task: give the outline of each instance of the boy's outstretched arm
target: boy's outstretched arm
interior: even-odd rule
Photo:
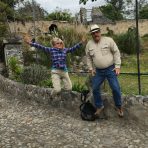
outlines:
[[[77,44],[70,48],[67,48],[67,52],[73,52],[77,49],[79,49],[82,45],[81,41],[80,43]]]
[[[37,49],[41,49],[45,51],[46,52],[50,52],[52,48],[46,47],[41,45],[37,43],[33,43],[29,37],[25,36],[24,39],[25,42],[31,46],[37,48]]]
[[[46,52],[50,52],[52,48],[46,47],[37,43],[35,43],[31,42],[29,45],[38,49],[41,49],[45,51]]]
[[[70,48],[67,48],[67,52],[71,52],[75,51],[75,50],[80,48],[84,43],[85,45],[86,39],[83,37],[80,43],[77,44]]]

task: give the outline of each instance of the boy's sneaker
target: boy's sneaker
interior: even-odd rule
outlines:
[[[117,107],[115,108],[119,117],[123,117],[124,116],[123,109],[122,107]]]
[[[103,110],[104,108],[104,106],[101,107],[96,109],[96,111],[94,115],[97,116],[99,116]]]

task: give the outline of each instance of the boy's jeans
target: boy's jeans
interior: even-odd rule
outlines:
[[[58,94],[60,93],[62,88],[62,83],[64,87],[63,89],[67,91],[71,91],[72,89],[72,84],[70,79],[69,76],[68,72],[66,72],[62,70],[52,70],[51,75],[53,87],[54,87],[51,93],[51,95],[53,98]]]
[[[113,65],[109,67],[104,69],[96,69],[96,74],[92,79],[92,86],[94,99],[95,105],[98,109],[99,108],[103,106],[103,102],[101,98],[100,87],[104,80],[107,79],[112,90],[113,94],[114,102],[115,102],[115,106],[120,107],[122,104],[121,97],[121,93],[119,83],[116,75],[113,69],[114,69],[114,65]]]

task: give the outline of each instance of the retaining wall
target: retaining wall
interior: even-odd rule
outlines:
[[[49,88],[42,88],[37,86],[31,85],[27,85],[12,81],[0,75],[0,89],[11,94],[13,96],[18,97],[23,100],[24,99],[30,99],[30,101],[35,101],[41,104],[48,104],[52,105],[56,107],[62,107],[78,113],[79,111],[79,106],[81,103],[80,98],[80,94],[76,92],[68,93],[70,92],[63,92],[59,98],[58,96],[55,100],[50,99],[51,89]],[[126,97],[122,97],[123,101],[124,111],[125,116],[124,118],[128,120],[132,120],[131,119],[135,120],[142,125],[148,126],[148,96],[124,96]],[[103,93],[102,97],[104,101],[105,108],[104,113],[105,117],[110,118],[116,117],[117,119],[117,114],[114,109],[114,105],[112,97],[109,96]]]
[[[116,21],[116,23],[114,24],[104,24],[106,25],[99,24],[100,27],[103,34],[107,32],[106,28],[109,27],[109,29],[113,30],[115,34],[125,33],[128,29],[130,27],[136,26],[135,20],[124,20],[120,21]],[[17,32],[19,29],[19,32],[28,33],[29,30],[31,29],[33,32],[33,22],[25,22],[25,25],[24,25],[20,22],[10,22],[9,24],[11,32],[14,32],[14,28],[15,28]],[[148,23],[148,19],[140,19],[139,22],[139,34],[142,36],[146,34],[148,34],[148,26],[147,28]],[[68,27],[73,27],[77,30],[83,32],[89,32],[89,26],[87,30],[83,25],[79,25],[77,26],[72,24],[66,23],[62,23],[56,22],[56,23],[58,26],[67,28]],[[52,21],[37,21],[36,23],[36,27],[40,29],[43,32],[48,32],[48,28],[52,23]]]

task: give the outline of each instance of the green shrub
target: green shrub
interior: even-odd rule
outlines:
[[[148,34],[144,34],[146,35],[143,35],[143,38],[148,38]]]
[[[6,24],[0,22],[0,36],[2,37],[6,35],[7,31],[7,29]]]
[[[146,35],[142,36],[142,40],[140,41],[142,41],[142,45],[146,45],[144,46],[147,47],[148,39],[148,34],[144,34]]]
[[[30,51],[30,46],[26,45],[28,44],[23,43],[22,46],[23,46],[22,50],[23,48],[23,54],[24,64],[25,66],[29,66],[31,64],[35,63],[35,57],[34,59],[33,54],[35,54],[35,51]]]
[[[35,64],[31,65],[27,67],[25,67],[21,75],[21,79],[23,83],[28,84],[39,85],[41,81],[43,81],[49,78],[49,72],[46,67],[45,67],[41,65],[40,65]]]
[[[121,52],[129,54],[133,54],[136,53],[136,29],[134,28],[129,28],[127,32],[125,33],[124,33],[117,35],[110,36],[113,37],[113,38],[117,44]]]
[[[50,66],[51,68],[51,59],[50,54],[45,52],[46,51],[41,50],[37,50],[37,54],[39,55],[40,59],[39,63],[42,65],[43,65],[49,68]],[[39,36],[37,40],[38,40],[38,42],[44,46],[49,47],[53,47],[51,45],[51,41],[53,37],[54,36]]]
[[[39,85],[43,87],[46,87],[53,88],[52,80],[50,79],[46,79],[48,80],[41,81]]]
[[[69,10],[64,9],[66,10],[62,10],[57,7],[55,11],[51,13],[46,16],[46,20],[50,21],[55,20],[62,21],[66,21],[71,22],[73,19],[72,15]]]
[[[51,41],[53,37],[54,36],[50,36],[46,35],[47,36],[39,36],[37,40],[39,40],[37,41],[45,46],[50,47],[51,47]]]
[[[74,83],[72,87],[72,91],[81,92],[82,92],[82,91],[87,89],[86,86],[80,83]]]
[[[45,52],[40,50],[40,51],[37,52],[38,56],[39,54],[40,59],[39,63],[42,65],[46,66],[48,68],[52,67],[51,66],[51,59],[50,54],[46,53]]]
[[[10,78],[11,76],[11,79],[20,80],[20,76],[22,72],[23,69],[22,68],[19,64],[19,60],[15,57],[11,57],[8,61],[8,65],[10,65],[8,67],[11,74]]]
[[[7,27],[5,23],[2,23],[0,20],[0,49],[4,48],[3,47],[3,42],[4,36],[5,38],[8,33]],[[2,50],[0,50],[0,57],[2,57]],[[0,18],[1,20],[1,16],[0,14]]]
[[[36,54],[33,52],[29,51],[27,52],[23,52],[24,64],[26,66],[30,66],[28,65],[32,64],[36,62],[34,56],[33,58],[33,54]]]
[[[71,27],[66,27],[68,28],[60,28],[58,34],[59,37],[62,38],[65,44],[65,47],[70,47],[74,45],[75,45],[75,44],[80,42],[82,37],[84,34],[83,32],[79,33],[81,32],[78,33],[76,29]],[[76,53],[78,54],[82,52],[80,49],[79,52]],[[81,49],[83,49],[82,47]]]

